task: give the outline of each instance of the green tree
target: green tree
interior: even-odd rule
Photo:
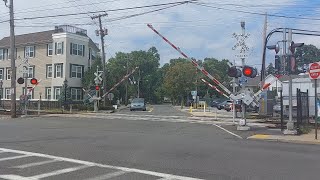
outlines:
[[[70,89],[71,90],[67,83],[64,83],[62,87],[58,101],[62,103],[62,105],[67,105],[72,101],[71,97],[71,93]]]
[[[267,75],[271,74],[275,74],[275,68],[271,62],[267,67],[266,70]]]
[[[310,44],[311,45],[305,45],[296,49],[295,55],[298,67],[302,67],[304,64],[308,64],[310,63],[319,61],[320,54],[320,50],[315,46]]]
[[[181,62],[174,63],[168,70],[165,75],[164,81],[163,84],[167,95],[176,102],[181,98],[185,99],[189,94],[191,90],[194,90],[196,77],[194,76],[195,68],[190,62],[185,62],[181,61]]]

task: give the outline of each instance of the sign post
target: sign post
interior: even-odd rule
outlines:
[[[320,77],[320,62],[316,62],[314,63],[310,63],[309,66],[309,75],[310,79],[314,79],[315,81],[315,139],[317,139],[318,120],[318,106],[317,89],[317,79],[319,79]]]

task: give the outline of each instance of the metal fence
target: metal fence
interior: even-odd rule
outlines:
[[[312,110],[312,101],[314,101],[314,97],[310,96],[308,91],[306,92],[301,92],[301,90],[297,88],[295,93],[292,97],[292,117],[298,132],[301,127],[309,124],[310,116],[312,116],[312,111],[310,114],[310,110]],[[281,127],[282,131],[284,129],[289,118],[289,96],[282,96],[282,92],[281,91],[280,102],[280,106],[281,110],[280,111],[281,123]]]

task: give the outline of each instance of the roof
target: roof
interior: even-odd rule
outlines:
[[[16,46],[29,45],[29,44],[44,43],[52,42],[52,34],[56,31],[52,30],[48,30],[50,31],[46,31],[31,33],[27,34],[17,35],[15,37]],[[10,37],[4,37],[4,38],[0,40],[0,48],[9,47],[10,45]]]
[[[260,84],[260,76],[256,76],[255,78],[248,78],[248,82],[246,86],[255,87],[255,86],[259,86]],[[287,81],[289,80],[289,76],[288,75],[284,75],[280,77],[279,80],[280,81],[282,82]],[[303,78],[308,77],[307,75],[291,75],[292,79]]]

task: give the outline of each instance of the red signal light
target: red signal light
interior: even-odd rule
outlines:
[[[252,67],[248,66],[244,66],[243,69],[243,75],[247,77],[253,78],[257,76],[257,70]]]
[[[38,84],[38,82],[36,78],[32,78],[30,81],[31,84],[34,85]]]
[[[95,90],[98,90],[96,91],[100,90],[100,87],[99,86],[95,86]]]

